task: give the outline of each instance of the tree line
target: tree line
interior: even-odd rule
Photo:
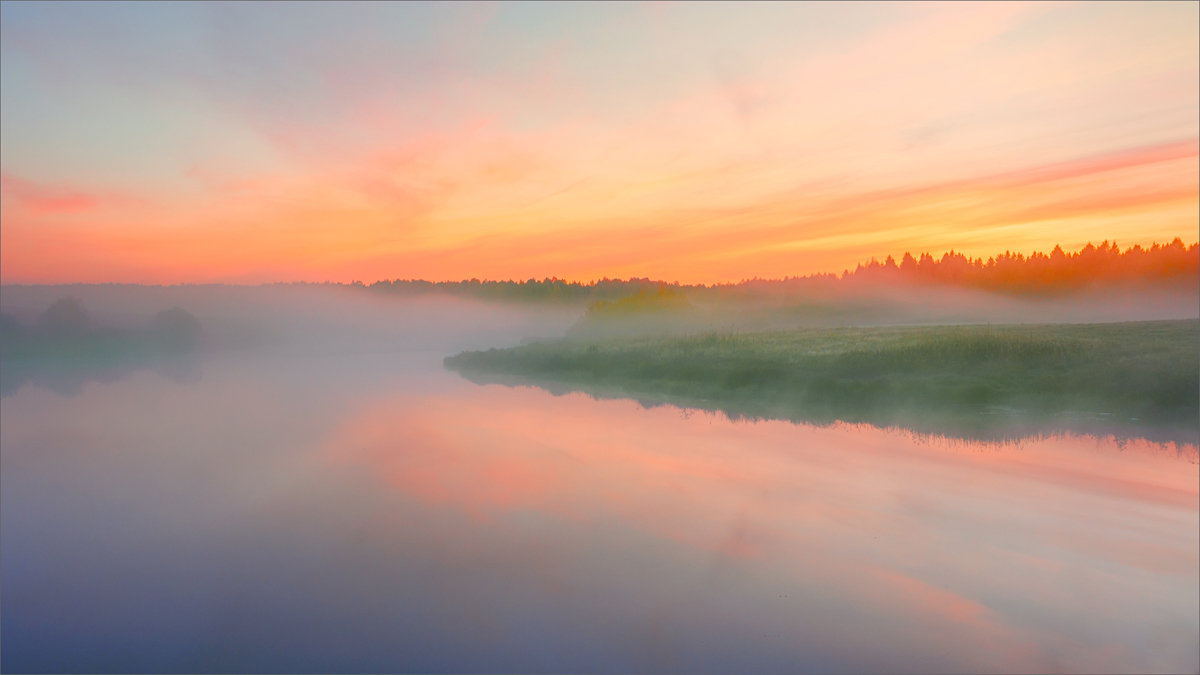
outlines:
[[[726,299],[805,292],[809,293],[895,284],[969,287],[1010,294],[1055,294],[1095,287],[1116,286],[1195,287],[1200,280],[1200,242],[1186,246],[1179,237],[1168,244],[1135,245],[1122,250],[1115,242],[1103,241],[1099,246],[1089,243],[1077,252],[1066,252],[1058,245],[1049,253],[1035,252],[1028,256],[1010,251],[986,259],[972,258],[952,250],[942,255],[904,253],[898,261],[890,255],[882,262],[875,259],[839,274],[825,273],[774,279],[749,278],[738,282],[707,284],[683,284],[645,278],[603,279],[585,283],[552,277],[542,279],[434,281],[398,278],[370,283],[281,284],[296,286],[347,286],[384,294],[415,295],[436,293],[490,300],[524,302],[593,303],[658,292],[664,287],[680,291],[692,298],[708,297]]]
[[[926,252],[917,258],[906,252],[898,264],[890,255],[883,263],[873,260],[845,273],[840,280],[852,283],[896,282],[968,286],[997,291],[1032,293],[1071,290],[1100,285],[1128,284],[1173,285],[1195,284],[1200,277],[1200,244],[1186,245],[1177,237],[1168,245],[1155,244],[1148,248],[1135,245],[1123,250],[1114,242],[1103,241],[1099,247],[1090,243],[1077,252],[1067,253],[1058,245],[1048,254],[1036,252],[1027,257],[1019,253],[1008,252],[986,259],[968,257],[950,250],[938,260]]]

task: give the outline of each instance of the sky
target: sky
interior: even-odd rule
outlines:
[[[698,284],[841,271],[873,257],[954,250],[976,257],[1114,241],[1123,246],[1200,238],[1200,3],[782,3],[61,3],[6,1],[0,4],[0,277],[3,283],[340,281],[643,277]]]

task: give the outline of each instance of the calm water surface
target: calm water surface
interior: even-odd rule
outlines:
[[[1200,516],[1197,448],[1071,435],[992,446],[850,425],[820,428],[781,422],[731,422],[721,415],[525,388],[474,385],[440,367],[448,348],[389,353],[214,357],[180,373],[142,370],[61,392],[28,382],[2,399],[2,664],[5,671],[425,671],[685,672],[1186,671],[1200,670]]]

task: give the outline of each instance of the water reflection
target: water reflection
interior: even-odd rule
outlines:
[[[44,388],[64,396],[77,395],[88,382],[110,384],[139,371],[148,371],[182,384],[191,384],[199,381],[202,373],[202,358],[199,354],[175,355],[160,357],[140,356],[136,357],[93,359],[82,361],[47,359],[0,359],[0,397],[10,396],[27,384]]]
[[[1197,446],[1064,435],[989,445],[855,425],[807,426],[778,421],[732,422],[722,415],[517,388],[473,385],[441,371],[435,354],[214,361],[199,381],[183,382],[140,371],[108,384],[88,382],[72,397],[29,386],[2,400],[3,670],[168,671],[380,671],[577,672],[1196,671],[1200,628]]]
[[[809,425],[830,425],[848,422],[910,430],[925,435],[952,437],[968,441],[1010,442],[1032,437],[1067,434],[1115,437],[1122,440],[1146,440],[1173,444],[1200,445],[1200,427],[1194,424],[1155,424],[1136,419],[1119,419],[1109,413],[1085,410],[1066,411],[1054,414],[994,405],[965,405],[914,412],[898,409],[891,410],[853,399],[824,401],[819,408],[797,409],[768,398],[750,396],[744,400],[732,390],[726,399],[701,399],[679,391],[671,395],[636,393],[599,384],[560,383],[543,377],[491,372],[455,364],[449,366],[471,382],[482,385],[496,384],[518,387],[536,387],[557,396],[581,392],[595,399],[635,399],[644,407],[681,406],[720,413],[731,419],[748,421],[783,420]]]

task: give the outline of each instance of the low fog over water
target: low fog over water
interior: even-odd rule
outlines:
[[[507,306],[445,296],[383,297],[353,287],[329,286],[173,286],[84,285],[80,286],[11,286],[0,288],[0,306],[6,314],[31,324],[57,299],[68,296],[79,299],[96,323],[127,327],[143,325],[157,310],[180,306],[200,319],[208,352],[255,349],[282,353],[321,349],[334,352],[435,350],[452,353],[456,350],[512,345],[529,335],[561,335],[581,311],[576,307]]]
[[[780,421],[734,422],[719,414],[519,387],[474,384],[441,366],[447,355],[567,335],[587,311],[581,305],[505,305],[436,296],[386,298],[359,289],[264,287],[4,287],[0,310],[35,333],[43,312],[62,296],[77,297],[91,322],[137,336],[159,311],[177,307],[195,317],[201,329],[198,345],[182,354],[83,356],[51,370],[15,370],[3,344],[5,391],[0,403],[0,563],[5,671],[738,672],[1189,671],[1200,669],[1200,520],[1196,446],[1073,435],[1031,438],[1006,444],[973,443],[858,425],[811,426]],[[934,320],[930,307],[969,313],[983,322],[1195,317],[1197,305],[1166,299],[1097,298],[1095,305],[1025,305],[998,299],[983,316],[977,296],[961,296],[911,308],[911,321]]]
[[[285,351],[320,347],[343,351],[372,350],[440,349],[448,352],[509,346],[521,340],[563,337],[586,316],[587,302],[491,302],[442,294],[391,294],[351,286],[327,285],[228,286],[224,285],[146,286],[115,285],[0,286],[0,312],[32,325],[53,302],[66,296],[78,299],[97,323],[120,327],[143,326],[156,311],[180,306],[201,320],[209,350],[266,347]],[[657,313],[629,323],[645,327],[634,332],[680,331],[775,330],[809,326],[860,326],[905,324],[1020,323],[1076,323],[1190,319],[1200,317],[1200,290],[1194,286],[1116,286],[1041,296],[1017,295],[935,285],[923,287],[868,284],[798,292],[749,286],[742,294],[687,294],[686,311]]]

